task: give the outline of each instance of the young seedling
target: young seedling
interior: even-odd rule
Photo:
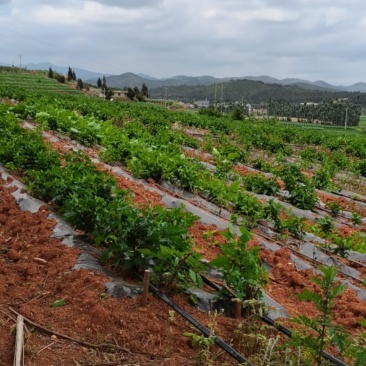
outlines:
[[[313,277],[312,281],[319,287],[321,293],[305,289],[303,293],[298,295],[298,299],[312,302],[321,314],[311,318],[305,315],[299,315],[291,319],[292,322],[299,324],[305,327],[304,331],[295,331],[291,341],[287,343],[294,346],[306,347],[310,352],[317,366],[322,365],[322,354],[331,341],[342,353],[349,344],[348,335],[343,327],[333,323],[333,314],[332,310],[337,298],[346,288],[345,284],[335,283],[335,279],[337,272],[336,267],[332,266],[328,267],[320,266],[319,269],[322,275]],[[310,331],[306,330],[308,327]]]
[[[351,221],[353,225],[358,225],[362,224],[362,218],[360,214],[356,213],[352,213]]]
[[[331,202],[326,203],[325,207],[330,210],[331,214],[331,216],[335,218],[338,217],[342,210],[341,206],[336,202],[335,201],[331,201]]]

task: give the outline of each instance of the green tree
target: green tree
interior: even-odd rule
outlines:
[[[53,78],[54,74],[52,69],[53,68],[49,67],[48,76],[49,78]]]
[[[102,87],[102,81],[100,77],[98,77],[97,83],[97,87],[100,88]]]
[[[112,97],[113,93],[112,89],[108,88],[106,88],[105,91],[105,95],[107,100],[110,100]]]
[[[143,95],[142,93],[137,86],[133,88],[135,95],[135,96],[137,100],[142,101],[143,99]]]
[[[77,84],[76,88],[80,90],[82,90],[84,87],[83,82],[80,78],[78,79],[77,80]]]
[[[73,79],[73,72],[70,66],[68,68],[67,79],[68,81],[72,81]]]
[[[134,90],[130,87],[128,87],[127,92],[127,97],[131,100],[133,100],[135,98],[135,94]]]
[[[242,109],[238,106],[236,106],[233,110],[231,115],[234,121],[235,120],[239,120],[239,121],[244,119],[244,115]]]
[[[143,83],[141,88],[141,92],[143,96],[148,97],[149,92],[148,89],[148,88],[145,83]]]

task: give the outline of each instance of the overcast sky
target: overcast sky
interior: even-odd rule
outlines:
[[[366,82],[366,0],[92,0],[0,0],[0,62],[19,65],[20,57],[22,63],[36,63],[48,61],[61,66],[79,67],[98,72],[116,74],[127,72],[143,73],[158,77],[168,77],[181,74],[193,76],[210,75],[218,77],[231,76],[251,76],[268,75],[279,78],[294,77],[312,81],[321,80],[334,84],[348,85],[361,81]]]

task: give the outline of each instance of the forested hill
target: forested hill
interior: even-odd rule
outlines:
[[[264,105],[269,99],[283,99],[294,102],[319,102],[323,100],[330,100],[338,98],[348,98],[353,101],[361,104],[363,108],[366,108],[366,93],[356,92],[334,91],[324,88],[319,87],[312,89],[307,85],[306,88],[295,85],[284,85],[264,83],[260,81],[244,80],[232,80],[221,84],[190,86],[186,85],[154,88],[150,89],[151,98],[163,99],[167,96],[170,99],[183,101],[189,103],[199,100],[208,100],[213,103],[215,102],[215,93],[217,102],[223,101],[226,102],[244,101],[255,105]]]

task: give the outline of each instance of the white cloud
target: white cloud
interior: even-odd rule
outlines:
[[[366,74],[361,66],[366,59],[366,41],[363,36],[366,26],[366,3],[361,0],[191,0],[9,0],[0,0],[0,22],[3,32],[0,36],[0,62],[9,62],[20,53],[24,54],[25,61],[33,62],[50,61],[103,71],[107,73],[142,72],[162,77],[177,74],[212,74],[216,76],[237,76],[267,74],[277,77],[300,77],[312,80],[321,79],[335,83],[339,80],[366,81]]]
[[[99,3],[103,5],[116,7],[127,8],[155,7],[155,6],[160,4],[164,1],[162,0],[89,0],[91,1]]]
[[[83,27],[93,24],[107,25],[109,29],[112,24],[118,25],[131,24],[142,21],[149,22],[155,12],[133,8],[119,8],[107,7],[95,2],[87,1],[80,5],[78,9],[74,7],[64,7],[60,5],[56,6],[46,5],[42,5],[36,8],[32,9],[29,15],[37,24],[72,25],[78,25],[83,32],[82,26]]]

